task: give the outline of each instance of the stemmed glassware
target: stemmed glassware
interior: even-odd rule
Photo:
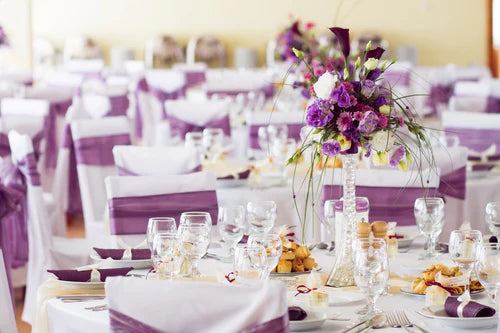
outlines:
[[[224,131],[220,128],[204,128],[202,136],[202,144],[204,153],[207,160],[214,163],[217,159],[222,151],[223,142],[224,136]]]
[[[169,233],[171,234],[156,234],[153,242],[152,259],[154,267],[156,271],[162,279],[171,279],[178,274],[181,268],[183,260],[184,259],[179,249],[179,243],[177,235]]]
[[[429,197],[416,199],[414,206],[414,213],[417,226],[420,231],[426,238],[427,249],[425,254],[421,255],[418,259],[423,260],[436,258],[438,255],[435,250],[435,246],[436,240],[442,230],[444,222],[444,202],[442,198],[434,197]]]
[[[185,134],[185,147],[188,147],[195,148],[197,152],[201,155],[203,151],[203,136],[202,132],[189,132]]]
[[[229,250],[230,254],[234,254],[234,248],[236,245],[243,237],[246,225],[245,224],[245,208],[239,205],[237,206],[220,206],[219,208],[218,221],[217,225],[221,236],[225,244]]]
[[[479,249],[479,253],[477,262],[475,266],[475,272],[481,285],[485,288],[490,298],[491,305],[497,308],[496,296],[500,286],[500,244],[496,243],[483,243]]]
[[[149,219],[147,229],[147,241],[149,249],[153,252],[153,243],[154,239],[157,234],[174,234],[177,232],[177,228],[175,219],[170,217],[153,217]]]
[[[180,221],[179,225],[199,225],[204,226],[210,230],[211,230],[212,226],[212,220],[210,214],[207,212],[183,212],[180,217]]]
[[[266,256],[266,267],[263,278],[266,279],[268,278],[271,271],[277,266],[279,261],[282,254],[282,242],[279,234],[255,234],[250,236],[249,235],[248,244],[250,246],[263,246],[265,250]]]
[[[465,281],[465,289],[463,294],[458,299],[459,301],[464,302],[470,301],[470,275],[473,268],[478,259],[481,243],[482,245],[482,235],[480,231],[476,230],[455,230],[451,232],[449,243],[449,250],[452,261],[458,266],[463,273]]]
[[[356,284],[362,292],[366,295],[367,301],[366,313],[363,318],[367,319],[384,312],[375,307],[376,300],[384,291],[388,282],[388,278],[389,274],[387,253],[385,240],[377,238],[362,238],[354,240],[354,276]]]
[[[265,233],[270,231],[274,226],[276,220],[277,214],[277,207],[275,201],[255,201],[247,203],[247,214],[248,222],[252,230],[257,233]]]
[[[267,260],[265,248],[263,246],[259,245],[238,244],[235,249],[235,254],[233,264],[233,270],[236,276],[236,279],[239,284],[250,285],[254,283],[258,280],[262,279],[267,266]]]
[[[264,126],[259,127],[258,132],[258,142],[261,149],[270,155],[271,151],[273,145],[277,142],[282,145],[287,141],[288,135],[288,127],[285,125],[276,125],[272,125]]]
[[[181,252],[189,261],[191,267],[188,276],[200,276],[200,273],[197,267],[199,261],[206,253],[210,244],[210,229],[206,225],[198,224],[180,224],[178,231]]]
[[[500,202],[491,202],[486,205],[485,214],[486,221],[490,231],[498,238],[496,239],[500,238]]]

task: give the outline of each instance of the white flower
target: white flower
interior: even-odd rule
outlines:
[[[384,152],[389,151],[392,147],[394,143],[394,138],[391,132],[389,131],[379,131],[375,133],[370,141],[372,149],[378,152]]]
[[[325,99],[329,97],[331,93],[334,88],[337,81],[337,77],[328,72],[325,72],[325,73],[321,75],[318,79],[318,80],[313,86],[315,92],[318,98]]]
[[[369,71],[371,71],[377,68],[378,62],[378,60],[374,58],[370,58],[364,63],[364,67]]]

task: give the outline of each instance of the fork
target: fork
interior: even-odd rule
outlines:
[[[401,323],[397,317],[395,311],[386,313],[387,322],[390,327],[397,328],[404,328],[407,332],[412,333],[407,326],[401,325]]]
[[[102,304],[100,305],[88,307],[85,307],[86,310],[97,311],[102,311],[107,310],[107,304]]]
[[[424,329],[420,326],[409,321],[409,320],[405,312],[403,311],[397,311],[396,313],[399,319],[400,319],[399,321],[403,327],[414,327],[414,326],[424,333],[429,333],[428,331]]]

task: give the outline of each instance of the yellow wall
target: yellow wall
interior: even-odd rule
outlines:
[[[451,62],[460,64],[477,63],[485,65],[487,61],[486,18],[486,0],[277,0],[34,0],[34,31],[36,35],[47,37],[58,47],[62,47],[65,37],[82,34],[90,36],[103,46],[107,55],[112,44],[133,47],[138,57],[142,57],[145,40],[156,34],[169,33],[185,44],[190,36],[199,33],[210,33],[220,37],[228,47],[229,56],[237,45],[258,48],[261,64],[264,60],[265,43],[288,23],[290,14],[307,21],[314,21],[323,29],[334,24],[351,28],[354,35],[369,30],[375,30],[388,39],[392,46],[403,44],[415,44],[419,49],[419,59],[421,65],[441,65]],[[0,13],[0,24],[4,23],[8,29],[15,20],[12,16]],[[28,0],[9,0],[0,3],[16,3]],[[14,15],[19,20],[18,9]]]
[[[6,63],[11,64],[19,68],[28,69],[30,64],[29,22],[28,18],[29,0],[15,0],[13,1],[0,1],[0,25],[2,25],[6,31],[9,41],[9,48],[0,48],[0,68],[2,68],[2,63]]]

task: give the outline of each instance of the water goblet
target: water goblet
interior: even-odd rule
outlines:
[[[162,279],[173,279],[174,276],[178,274],[181,268],[183,260],[184,259],[179,249],[179,242],[177,234],[156,234],[153,241],[152,260],[156,271]]]
[[[455,230],[450,233],[449,248],[450,256],[453,262],[459,267],[463,274],[465,281],[465,289],[463,294],[458,299],[459,301],[464,302],[470,301],[470,275],[473,268],[478,259],[479,251],[482,240],[482,235],[480,231],[476,230]]]
[[[188,260],[190,264],[190,272],[187,276],[200,276],[200,273],[197,267],[198,266],[198,262],[206,253],[210,244],[210,230],[204,225],[189,224],[179,225],[178,233],[180,244],[180,251]]]
[[[500,287],[500,244],[496,243],[483,243],[479,249],[478,259],[475,268],[475,272],[481,285],[485,288],[490,298],[490,302],[496,309],[497,307],[496,295]]]
[[[500,238],[500,202],[490,202],[486,205],[485,214],[486,221],[490,231],[498,238],[496,239]]]
[[[211,215],[207,212],[183,212],[180,217],[180,221],[179,225],[201,225],[207,227],[210,231],[212,227],[212,222]]]
[[[222,238],[230,253],[233,254],[234,248],[238,242],[242,239],[244,233],[245,227],[245,208],[240,205],[236,206],[220,206],[219,210],[217,227]]]
[[[233,270],[236,276],[236,281],[241,284],[248,285],[254,284],[258,280],[262,279],[267,266],[267,258],[264,246],[258,245],[238,244],[235,249],[235,252],[233,264]]]
[[[157,234],[162,234],[177,233],[177,228],[176,223],[174,218],[168,217],[153,217],[149,219],[147,229],[147,240],[148,246],[151,251],[153,250],[153,243],[154,239]]]
[[[269,146],[269,140],[268,135],[267,126],[260,126],[258,129],[257,136],[258,134],[258,142],[260,149],[264,151],[268,151],[269,149],[268,144]]]
[[[277,209],[276,203],[273,201],[255,201],[247,203],[247,216],[249,224],[253,231],[257,233],[265,233],[270,231],[273,227],[276,221]]]
[[[185,147],[190,148],[194,148],[201,155],[203,151],[203,133],[201,132],[187,132],[185,136]]]
[[[384,291],[388,282],[388,278],[389,274],[387,253],[385,240],[377,238],[364,238],[355,240],[354,261],[354,276],[356,284],[365,295],[367,300],[366,314],[361,319],[368,319],[383,312],[375,307],[376,300]]]
[[[204,128],[202,136],[202,144],[204,153],[207,160],[215,163],[220,154],[222,150],[223,141],[224,137],[224,131],[220,128]]]
[[[259,245],[264,247],[266,255],[266,269],[264,272],[263,278],[266,279],[268,278],[271,271],[277,266],[279,261],[282,254],[282,242],[279,234],[255,234],[249,236],[248,243],[249,246]]]
[[[438,255],[435,250],[435,246],[436,240],[442,230],[444,222],[444,202],[442,198],[434,197],[429,197],[416,199],[414,206],[414,214],[417,226],[420,231],[426,238],[426,244],[427,248],[426,253],[419,257],[420,260],[432,259],[437,257]]]

